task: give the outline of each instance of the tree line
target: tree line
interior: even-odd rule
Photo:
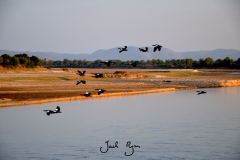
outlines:
[[[42,66],[42,60],[35,56],[33,56],[29,57],[27,54],[23,53],[24,54],[17,54],[13,56],[12,57],[7,54],[2,54],[4,55],[0,56],[0,66],[7,68],[26,67],[24,68],[34,68],[38,66]]]
[[[58,68],[63,68],[61,67],[68,68],[132,68],[134,67],[129,64],[133,63],[137,64],[136,68],[240,68],[240,59],[239,57],[236,61],[228,57],[221,59],[213,60],[213,59],[209,57],[207,58],[202,58],[198,60],[194,60],[190,58],[182,59],[176,59],[166,60],[164,61],[160,59],[145,60],[147,61],[141,60],[140,61],[130,60],[124,61],[116,59],[112,60],[113,64],[110,66],[106,66],[105,64],[101,63],[102,61],[101,59],[92,61],[86,60],[73,60],[65,59],[61,61],[62,60],[55,60],[57,61],[43,59],[43,66],[47,67]]]
[[[137,64],[136,68],[236,68],[240,68],[240,58],[234,60],[228,57],[221,59],[214,60],[210,57],[206,58],[201,58],[198,60],[194,60],[190,58],[180,59],[173,59],[164,61],[160,59],[144,60],[137,61],[131,60],[124,61],[116,59],[112,60],[113,64],[109,66],[104,65],[100,59],[92,61],[86,60],[85,59],[81,60],[71,60],[67,59],[61,60],[53,60],[41,59],[35,56],[30,57],[24,53],[22,54],[17,54],[11,57],[7,54],[3,54],[0,58],[0,66],[10,68],[19,67],[19,66],[28,68],[32,68],[40,66],[51,68],[134,68],[129,64],[133,63]]]

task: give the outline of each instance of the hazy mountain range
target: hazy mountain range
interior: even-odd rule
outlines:
[[[30,56],[34,55],[42,59],[46,58],[48,60],[60,60],[67,59],[71,60],[78,59],[95,60],[99,59],[104,60],[116,59],[123,60],[144,60],[159,59],[163,60],[172,59],[180,59],[191,58],[195,60],[199,60],[200,58],[204,58],[210,57],[214,59],[214,60],[219,59],[224,59],[225,57],[229,57],[234,60],[237,60],[240,56],[240,52],[239,50],[227,49],[205,50],[207,51],[194,51],[180,52],[176,52],[166,48],[161,48],[163,49],[159,52],[160,51],[153,52],[153,47],[149,47],[147,52],[141,52],[138,47],[130,46],[128,46],[128,51],[127,51],[120,53],[118,47],[109,49],[102,50],[98,50],[90,54],[70,54],[66,53],[44,52],[36,52],[22,51],[18,51],[0,50],[0,55],[4,54],[8,54],[11,56],[18,54],[26,53]]]

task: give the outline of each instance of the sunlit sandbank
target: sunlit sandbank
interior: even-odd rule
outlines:
[[[29,105],[61,101],[78,100],[84,100],[96,98],[102,98],[140,94],[154,93],[161,92],[199,88],[226,87],[240,86],[240,77],[239,70],[220,70],[208,69],[202,70],[182,69],[184,70],[176,69],[89,69],[87,68],[78,70],[86,70],[86,76],[80,76],[76,74],[78,69],[69,69],[64,71],[61,69],[50,69],[39,68],[41,69],[29,70],[1,70],[0,79],[0,107],[5,107]],[[103,88],[107,91],[101,95],[97,95],[96,88]],[[76,81],[83,78],[87,83],[85,84],[76,85]],[[93,73],[102,73],[104,78],[95,78]],[[85,97],[81,95],[85,92],[89,92],[93,95],[90,97]]]

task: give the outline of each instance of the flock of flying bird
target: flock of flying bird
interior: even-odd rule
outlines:
[[[153,51],[153,52],[160,51],[161,51],[162,46],[157,44],[155,45],[151,45],[154,46]],[[108,66],[112,66],[110,65],[114,63],[110,60],[107,60],[109,61],[104,61],[99,63],[103,63]],[[119,49],[119,53],[126,51],[128,51],[127,48],[127,46],[125,46],[121,48],[117,48]],[[144,52],[148,52],[148,47],[145,47],[145,49],[141,48],[139,48],[139,51]],[[134,62],[126,64],[129,65],[133,65],[131,66],[135,67],[137,66],[137,62],[136,61]]]
[[[44,110],[49,117],[50,114],[61,113],[60,108],[58,105],[55,110]],[[154,46],[153,52],[160,51],[162,47],[162,46],[157,44],[155,45],[151,45]],[[106,90],[99,88],[94,90],[97,90],[98,95],[99,95],[105,92]],[[127,46],[125,46],[121,48],[117,48],[119,49],[119,53],[124,52],[122,51],[127,51]],[[99,63],[103,63],[107,65],[108,66],[109,66],[113,63],[110,59],[109,61],[104,61]],[[85,76],[85,72],[87,71],[83,70],[85,71],[79,71],[79,69],[77,74],[81,76]],[[78,80],[76,84],[77,85],[82,84],[80,83],[85,84],[86,84],[86,81],[84,80]],[[148,47],[145,47],[145,49],[139,48],[139,51],[144,52],[148,52]],[[91,95],[91,93],[87,92],[83,93],[85,94],[81,94],[86,97],[90,97]],[[198,92],[198,95],[208,93],[204,91],[195,91]],[[132,62],[134,63],[129,63],[129,65],[133,65],[131,66],[136,67],[137,63],[138,62]],[[100,74],[95,74],[96,79],[97,78],[103,76]],[[172,81],[166,80],[162,81],[165,82],[170,82]]]
[[[155,45],[151,45],[154,46],[153,52],[156,52],[157,50],[160,51],[162,47],[163,46],[157,44]],[[127,51],[127,46],[122,47],[124,48],[117,48],[119,49],[119,53],[124,52],[122,51]],[[145,47],[145,49],[139,48],[140,51],[144,52],[148,52],[148,47]]]
[[[99,88],[98,89],[94,89],[98,91],[98,95],[99,95],[105,92],[106,90]],[[81,76],[85,76],[85,72],[87,72],[85,70],[83,71],[78,70],[78,73],[77,74]],[[86,81],[84,80],[78,80],[76,84],[77,85],[82,84],[80,83],[85,84],[86,84]],[[87,92],[83,93],[85,94],[81,94],[86,97],[90,97],[91,95],[91,93]],[[97,76],[100,74],[95,74],[95,77],[99,78]]]
[[[61,113],[60,108],[58,105],[55,110],[44,110],[42,111],[47,112],[45,113],[49,116],[50,114]],[[106,90],[99,88],[94,90],[97,90],[97,94],[99,95],[105,92]],[[79,71],[79,69],[77,74],[81,76],[85,76],[85,72],[87,71],[83,70],[85,71]],[[80,83],[85,84],[86,84],[86,81],[84,80],[78,80],[76,84],[77,85],[82,84]],[[90,97],[91,95],[91,93],[87,92],[83,93],[85,94],[81,94],[86,97]]]

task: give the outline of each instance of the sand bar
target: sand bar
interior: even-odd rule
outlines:
[[[74,100],[87,100],[96,98],[100,98],[135,95],[179,90],[184,89],[204,88],[221,87],[231,87],[240,86],[240,70],[216,69],[195,70],[189,69],[182,70],[176,69],[175,70],[169,69],[94,69],[82,68],[78,70],[87,70],[86,75],[82,77],[76,74],[78,69],[68,69],[68,71],[64,71],[61,69],[52,69],[38,68],[40,69],[28,70],[12,70],[0,69],[0,107],[22,106],[36,104]],[[104,94],[98,95],[96,89],[101,88],[107,90]],[[76,81],[81,79],[86,80],[86,84],[76,85]],[[93,73],[102,73],[104,77],[102,78],[95,78]],[[81,95],[87,91],[93,94],[91,97],[85,97]]]

